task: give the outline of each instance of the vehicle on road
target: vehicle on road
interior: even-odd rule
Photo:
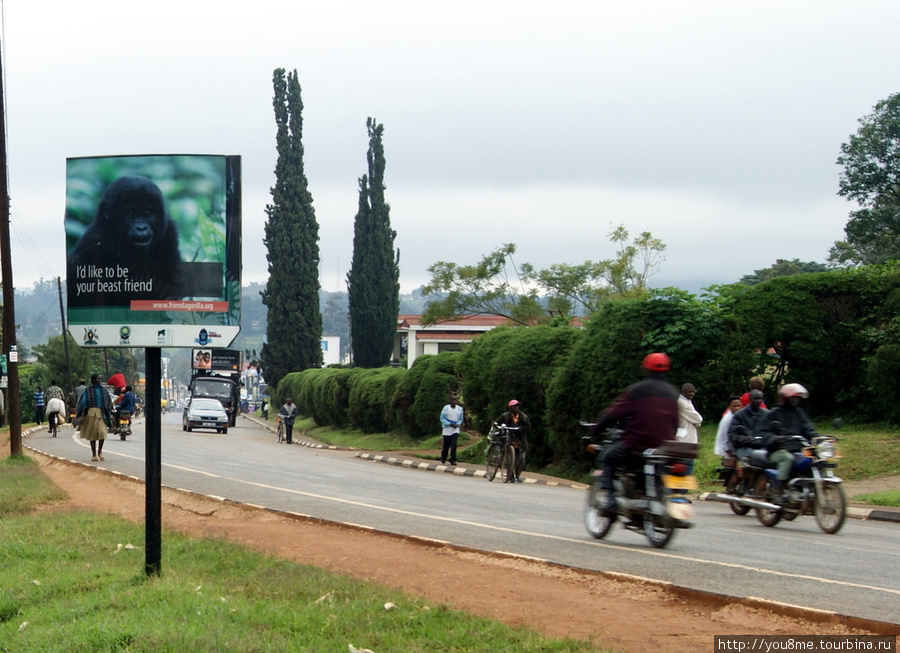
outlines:
[[[235,426],[239,407],[240,389],[238,381],[228,376],[200,371],[190,381],[190,395],[191,401],[197,398],[210,398],[218,400],[227,412],[230,426]]]
[[[592,483],[588,490],[583,515],[585,526],[593,537],[601,539],[607,536],[617,518],[624,520],[624,527],[628,530],[644,534],[654,548],[664,548],[671,542],[676,529],[686,529],[692,527],[693,507],[683,492],[697,488],[696,478],[689,473],[690,461],[698,457],[698,444],[666,440],[658,447],[646,450],[641,454],[635,456],[632,464],[621,467],[614,480],[616,504],[615,514],[607,515],[603,509],[607,500],[607,491],[601,487],[603,452],[621,437],[621,430],[609,429],[603,435],[601,444],[592,443],[590,436],[586,437],[588,452],[594,455],[595,465]],[[591,423],[581,422],[583,427],[594,427]]]
[[[792,521],[801,515],[813,515],[820,529],[827,534],[838,533],[846,519],[846,499],[841,479],[833,473],[840,456],[836,445],[837,439],[829,435],[814,436],[811,442],[799,435],[789,434],[776,434],[782,446],[793,453],[794,463],[783,493],[779,495],[775,490],[777,473],[765,449],[755,449],[748,458],[738,461],[734,470],[720,472],[726,483],[726,492],[705,494],[702,498],[711,501],[728,502],[736,514],[744,514],[753,508],[760,523],[771,528],[782,520]]]
[[[194,398],[184,407],[182,425],[184,431],[190,432],[196,429],[213,429],[220,433],[226,434],[229,426],[229,416],[219,400],[209,398]]]
[[[121,440],[125,441],[127,436],[132,434],[132,414],[126,411],[120,411],[117,417],[115,417],[115,426],[114,433],[119,436]]]

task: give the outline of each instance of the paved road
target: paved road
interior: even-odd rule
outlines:
[[[821,534],[811,516],[765,529],[751,516],[735,517],[726,505],[697,503],[696,527],[678,533],[668,550],[653,550],[642,536],[616,528],[605,541],[595,541],[586,534],[580,518],[584,492],[566,487],[489,483],[483,479],[409,469],[360,459],[350,452],[277,445],[272,434],[244,418],[224,436],[211,432],[182,433],[179,414],[166,414],[163,419],[162,454],[162,484],[242,502],[476,548],[544,559],[566,566],[623,573],[670,582],[690,588],[736,596],[749,596],[900,624],[900,528],[895,524],[849,520],[838,535]],[[140,423],[127,441],[107,440],[104,463],[90,463],[89,447],[67,428],[56,440],[39,431],[26,439],[26,446],[50,454],[144,478],[144,439]]]

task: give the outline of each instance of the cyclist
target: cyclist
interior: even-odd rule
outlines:
[[[523,482],[521,475],[525,468],[526,463],[527,445],[527,432],[530,427],[530,422],[526,414],[519,409],[520,403],[517,399],[511,399],[508,404],[509,410],[496,419],[495,422],[500,425],[505,425],[509,427],[518,427],[518,431],[510,431],[510,439],[515,449],[516,454],[515,465],[515,482],[519,483]]]

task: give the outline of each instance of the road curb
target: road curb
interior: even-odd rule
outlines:
[[[355,454],[357,458],[399,466],[407,468],[451,474],[466,477],[486,478],[486,469],[475,469],[461,464],[451,465],[443,463],[420,460],[366,452],[359,452]],[[588,485],[562,479],[547,479],[522,476],[523,484],[533,484],[560,487],[567,487],[575,489],[587,489]]]

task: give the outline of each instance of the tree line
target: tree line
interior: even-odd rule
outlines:
[[[810,390],[808,408],[814,417],[841,416],[854,419],[900,423],[900,390],[895,382],[900,358],[900,262],[882,265],[780,277],[750,286],[737,282],[700,298],[675,288],[652,290],[642,296],[613,298],[603,304],[583,329],[565,325],[509,326],[486,333],[460,351],[418,357],[411,369],[350,370],[311,370],[287,375],[278,389],[279,396],[288,393],[299,401],[300,411],[322,425],[359,428],[367,432],[398,430],[418,439],[439,434],[438,413],[451,393],[459,396],[467,412],[468,426],[484,434],[512,397],[519,400],[531,420],[530,459],[536,466],[580,464],[579,419],[593,419],[629,384],[642,378],[641,360],[650,351],[666,351],[672,359],[671,381],[678,385],[687,381],[699,388],[694,403],[708,421],[719,421],[729,396],[745,392],[750,376],[760,375],[767,379],[767,403],[776,405],[776,388],[787,382],[800,382]]]

